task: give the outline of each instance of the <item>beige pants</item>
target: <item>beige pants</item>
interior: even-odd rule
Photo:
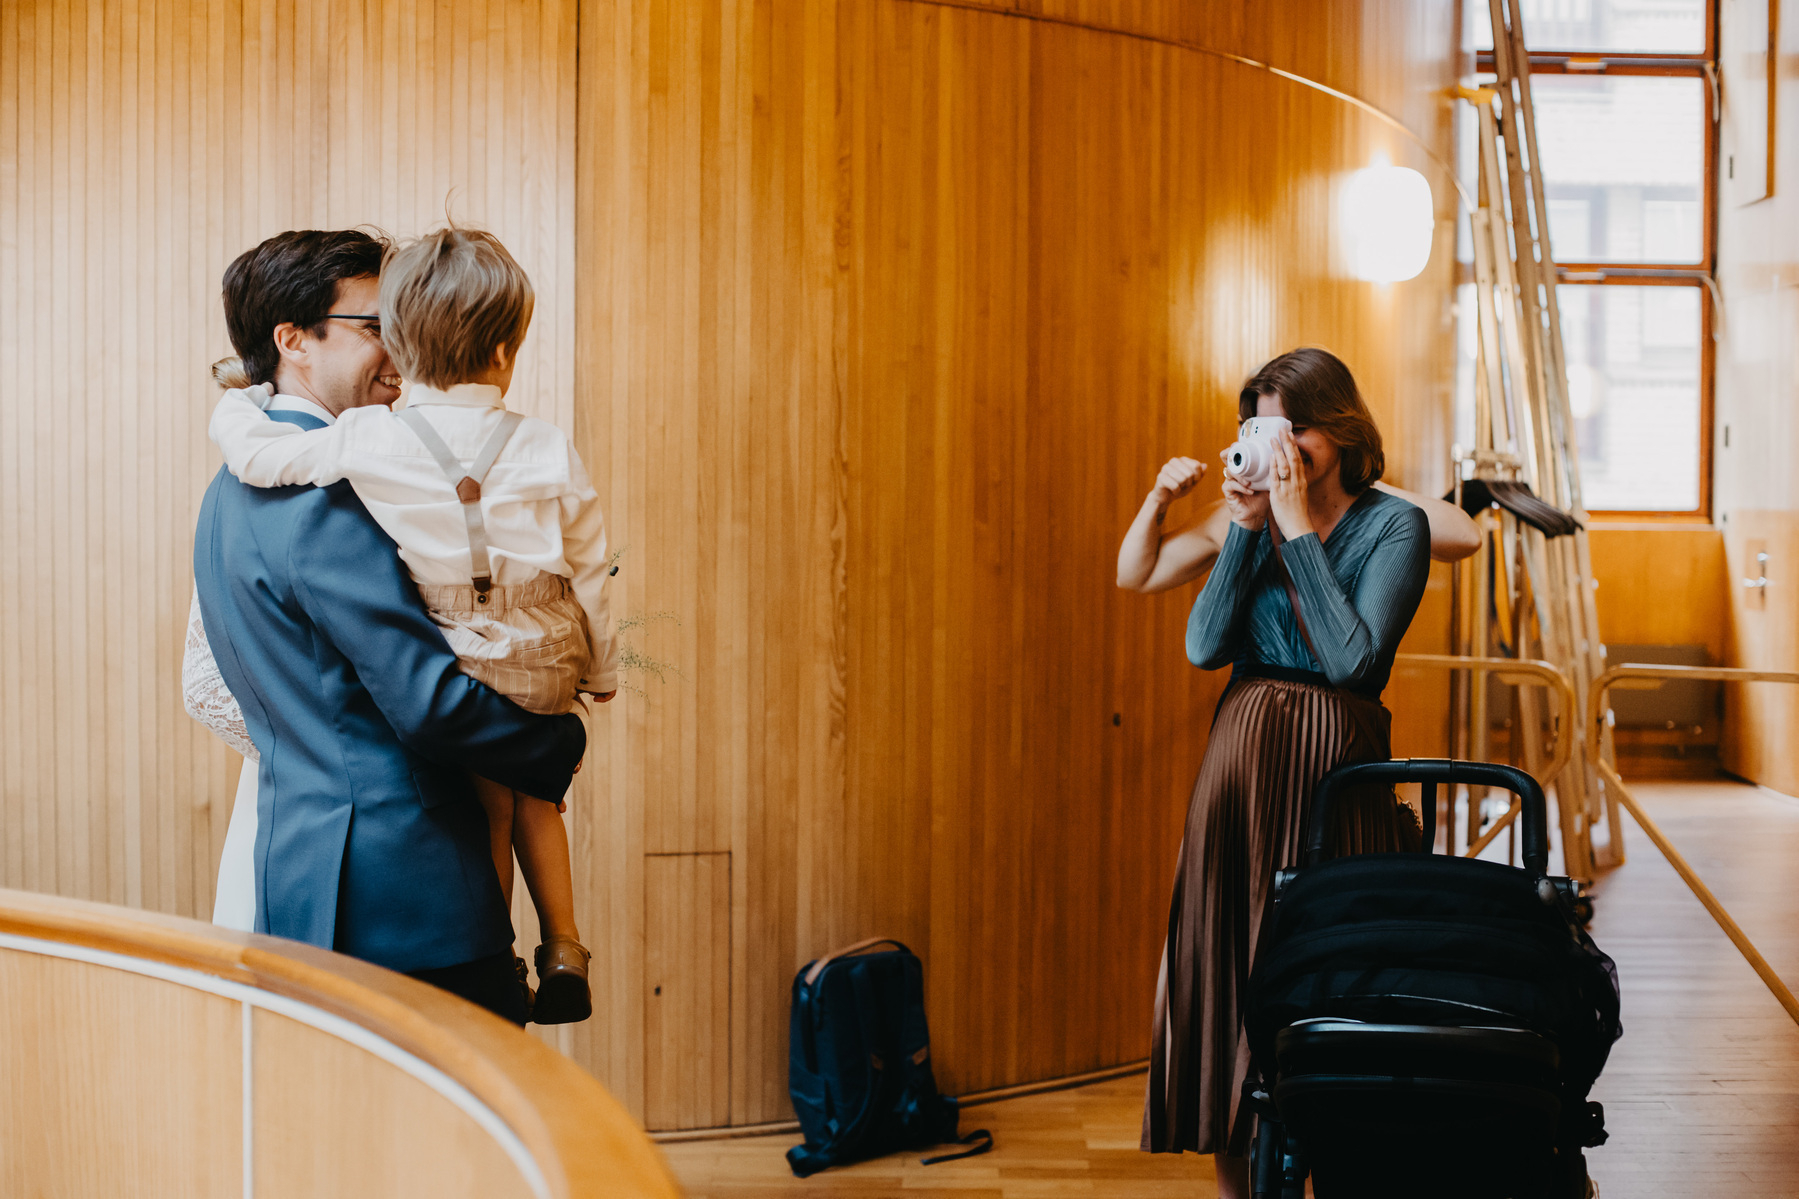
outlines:
[[[539,714],[564,714],[574,709],[577,684],[589,664],[590,648],[584,615],[571,593],[568,579],[545,572],[527,584],[492,587],[483,597],[471,585],[420,585],[420,593],[434,622],[439,625],[465,673],[511,699],[527,711]]]

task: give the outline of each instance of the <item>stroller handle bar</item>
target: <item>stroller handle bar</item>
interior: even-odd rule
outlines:
[[[1391,784],[1414,782],[1432,784],[1426,791],[1434,803],[1434,783],[1490,785],[1519,795],[1522,832],[1522,857],[1525,868],[1540,876],[1548,874],[1548,847],[1546,799],[1540,784],[1526,772],[1511,766],[1492,763],[1443,759],[1407,759],[1346,765],[1330,772],[1321,780],[1315,793],[1309,823],[1305,861],[1309,867],[1323,861],[1335,817],[1334,807],[1343,789],[1366,783]],[[1434,828],[1434,819],[1427,826]]]

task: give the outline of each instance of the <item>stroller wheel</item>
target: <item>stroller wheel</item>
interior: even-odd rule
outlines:
[[[1588,1174],[1584,1154],[1577,1148],[1564,1147],[1557,1152],[1549,1175],[1550,1185],[1545,1193],[1555,1199],[1597,1199],[1598,1191],[1597,1184]]]
[[[1282,1123],[1266,1117],[1258,1117],[1251,1148],[1250,1174],[1252,1199],[1305,1199],[1306,1179],[1309,1171],[1296,1143],[1287,1134]]]

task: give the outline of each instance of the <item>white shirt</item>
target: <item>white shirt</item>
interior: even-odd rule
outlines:
[[[425,585],[467,585],[473,570],[463,506],[440,466],[416,434],[384,406],[347,409],[336,419],[308,400],[255,389],[226,391],[208,428],[233,474],[250,486],[325,485],[348,479],[372,517],[393,538],[414,580]],[[576,451],[557,425],[527,417],[516,428],[480,488],[493,583],[503,586],[523,584],[546,572],[568,578],[576,601],[587,615],[591,661],[579,687],[599,694],[617,689],[617,654],[604,586],[609,573],[604,523],[597,496]],[[441,390],[413,383],[406,393],[407,406],[419,409],[456,457],[471,464],[499,423],[505,410],[499,387],[465,383]],[[265,417],[263,403],[273,410],[304,411],[327,420],[327,428],[310,430]]]
[[[308,398],[284,394],[273,394],[267,406],[266,411],[288,411],[309,414],[322,420],[328,425],[336,424],[337,417],[321,405]]]

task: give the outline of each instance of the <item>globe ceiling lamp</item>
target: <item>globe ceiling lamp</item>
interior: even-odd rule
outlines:
[[[1348,271],[1356,279],[1379,283],[1403,282],[1419,275],[1429,262],[1435,233],[1435,206],[1429,183],[1418,171],[1403,167],[1379,164],[1351,173],[1343,185],[1341,218]]]

